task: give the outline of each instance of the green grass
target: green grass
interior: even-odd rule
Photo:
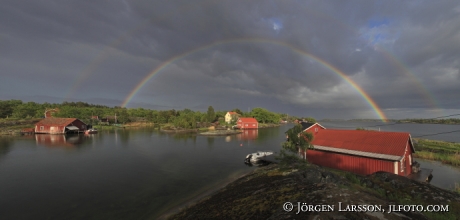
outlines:
[[[460,166],[460,143],[456,143],[440,141],[421,139],[413,139],[416,141],[415,148],[416,152],[414,155],[414,157],[425,159],[440,161],[446,164],[450,164],[456,166]]]
[[[437,153],[442,153],[451,154],[460,153],[460,143],[447,142],[434,140],[420,139],[413,139],[417,142],[416,146],[416,150],[421,151],[425,151]]]

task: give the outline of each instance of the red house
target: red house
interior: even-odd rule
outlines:
[[[327,129],[318,123],[316,123],[302,122],[298,123],[302,125],[302,131],[305,132],[309,132],[313,134],[313,136],[320,130]]]
[[[314,149],[308,150],[306,156],[304,152],[299,152],[310,162],[318,165],[347,171],[363,175],[367,175],[379,171],[383,171],[392,173],[403,176],[407,176],[411,174],[413,161],[412,155],[415,151],[410,134],[399,132],[385,132],[354,130],[341,130],[319,129],[314,134],[314,138],[312,142]]]
[[[52,118],[47,118],[43,119],[37,123],[36,122],[35,129],[35,133],[54,134],[77,133],[83,132],[87,129],[87,125],[83,122],[80,120],[76,118],[58,118],[50,117]]]
[[[258,129],[258,123],[256,119],[254,118],[239,118],[237,122],[237,127],[240,129]]]

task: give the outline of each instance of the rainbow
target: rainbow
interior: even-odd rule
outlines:
[[[69,88],[65,94],[64,99],[71,97],[84,81],[86,81],[95,70],[109,55],[111,49],[115,48],[134,34],[142,30],[142,28],[155,21],[156,20],[147,20],[126,33],[122,35],[113,41],[101,51],[91,63],[83,69],[83,70],[78,76],[72,86],[68,87]],[[430,107],[436,110],[440,110],[439,105],[431,93],[426,88],[421,81],[403,62],[398,59],[387,50],[378,46],[374,45],[381,54],[392,64],[398,69],[400,69],[402,74],[407,75],[417,87],[419,92],[425,99]],[[327,14],[322,14],[315,10],[304,9],[309,13],[321,19],[334,23],[344,31],[350,32],[359,35],[357,29]],[[153,74],[156,74],[155,70],[159,71],[168,65],[168,61],[173,62],[192,53],[218,45],[219,41],[211,44],[173,57],[154,70]],[[303,51],[300,51],[285,43],[276,42],[267,42],[285,46],[286,46],[296,52],[309,57],[318,61],[321,60]],[[167,19],[177,14],[167,10],[164,14],[158,16],[158,21]],[[192,9],[195,4],[189,4],[187,5],[183,5],[179,8],[174,10],[175,12],[180,11],[180,12]],[[129,97],[123,102],[125,106],[137,91],[131,92]],[[138,88],[139,90],[146,81],[142,80],[139,85],[143,84]],[[215,1],[209,1],[210,5]],[[347,78],[343,78],[348,82]],[[147,82],[149,79],[147,75]],[[238,40],[234,40],[236,43]],[[266,42],[271,40],[265,40]],[[229,40],[228,43],[232,43]]]
[[[78,74],[72,85],[68,87],[67,91],[65,93],[63,101],[67,100],[72,97],[78,90],[82,83],[88,79],[95,71],[110,55],[116,48],[126,41],[132,36],[137,33],[141,31],[143,27],[147,26],[153,22],[165,20],[169,18],[177,16],[177,13],[183,13],[196,7],[196,3],[191,1],[189,4],[181,4],[179,8],[175,8],[169,11],[165,11],[163,14],[157,15],[158,19],[156,20],[152,19],[148,19],[142,22],[141,23],[112,41],[102,49],[88,65]],[[215,4],[217,1],[206,0],[205,2],[208,4]]]
[[[343,79],[355,89],[369,105],[373,109],[377,115],[382,121],[387,122],[387,118],[384,113],[374,100],[355,82],[349,77],[344,73],[335,67],[323,60],[293,46],[284,42],[266,39],[258,38],[241,38],[237,39],[233,39],[222,41],[217,41],[194,49],[172,57],[164,62],[152,71],[138,83],[125,99],[121,105],[122,107],[126,107],[126,106],[131,100],[150,79],[158,73],[176,61],[195,53],[201,51],[217,46],[221,45],[239,43],[264,43],[277,45],[285,47],[298,54],[309,58],[314,60],[327,68],[331,70]]]
[[[419,90],[419,92],[423,94],[426,98],[430,107],[437,111],[441,111],[441,109],[438,104],[436,100],[430,92],[423,85],[421,81],[403,62],[398,60],[395,56],[390,54],[388,51],[383,48],[377,46],[378,51],[379,51],[383,54],[386,59],[395,64],[395,66],[402,70],[405,75],[409,76],[414,83],[418,86]]]

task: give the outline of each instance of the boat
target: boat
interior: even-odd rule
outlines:
[[[264,161],[261,160],[261,159],[266,156],[272,155],[274,153],[271,151],[258,151],[258,152],[250,154],[247,155],[245,159],[245,163],[248,164],[259,164]]]
[[[97,129],[91,128],[87,130],[86,129],[85,134],[93,134],[97,133]]]

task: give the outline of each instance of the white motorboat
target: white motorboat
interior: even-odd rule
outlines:
[[[91,128],[87,130],[86,129],[85,134],[93,134],[97,133],[97,129]]]
[[[250,163],[255,164],[261,162],[261,158],[265,157],[266,156],[272,155],[274,153],[271,151],[258,151],[258,152],[250,154],[247,155],[245,159],[245,163],[248,164]]]

